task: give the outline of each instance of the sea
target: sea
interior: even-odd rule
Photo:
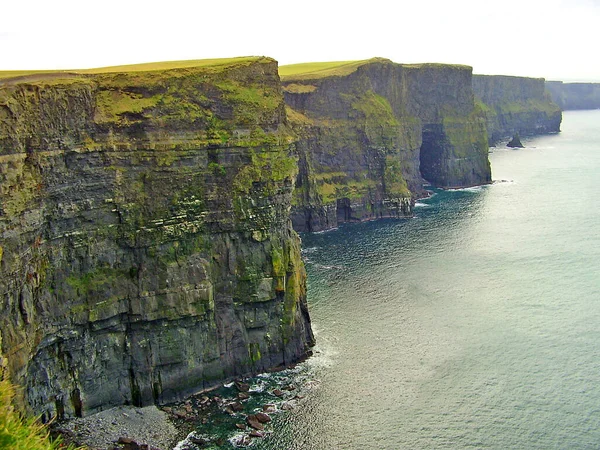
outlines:
[[[600,449],[600,110],[564,112],[561,133],[523,139],[524,149],[490,148],[493,184],[460,190],[433,190],[432,196],[417,203],[414,218],[347,224],[329,232],[301,235],[308,276],[308,301],[317,343],[314,356],[290,372],[254,379],[254,391],[270,378],[279,377],[276,382],[296,383],[298,393],[288,401],[284,412],[278,402],[265,438],[252,440],[252,448],[313,450],[346,449]],[[234,447],[235,439],[224,444]]]

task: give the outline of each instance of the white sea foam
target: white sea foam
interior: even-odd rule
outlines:
[[[508,185],[516,183],[513,181],[515,180],[495,180],[491,183],[494,185]]]
[[[229,443],[235,448],[245,448],[253,446],[254,442],[255,441],[247,438],[245,433],[237,433],[228,439]]]
[[[482,190],[483,188],[487,186],[488,185],[481,185],[477,186],[461,188],[452,188],[448,189],[448,191],[455,192],[478,192]]]
[[[331,265],[325,265],[314,263],[314,266],[320,269],[331,270],[340,270],[344,268],[341,266]]]
[[[201,434],[195,431],[193,431],[187,435],[186,438],[179,442],[177,444],[172,450],[188,450],[198,448],[197,445],[192,442],[191,438],[200,439],[210,442],[211,438],[207,435]]]
[[[338,227],[333,227],[335,228],[331,228],[319,231],[314,232],[314,234],[322,234],[327,233],[329,232],[338,230]]]

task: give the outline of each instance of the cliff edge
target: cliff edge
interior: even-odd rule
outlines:
[[[562,114],[558,105],[554,103],[549,93],[545,88],[545,82],[543,78],[535,78],[495,75],[473,75],[473,90],[486,118],[490,146],[501,140],[512,137],[516,134],[523,136],[559,132],[562,119]]]
[[[285,108],[276,62],[268,58],[239,58],[228,60],[200,61],[163,68],[147,65],[82,73],[20,74],[0,80],[0,283],[3,298],[0,307],[0,353],[12,380],[23,387],[23,402],[41,418],[82,416],[116,404],[148,405],[177,399],[228,378],[290,364],[306,356],[313,341],[306,301],[305,273],[300,254],[300,241],[288,219],[298,167],[293,135],[285,123]]]
[[[551,95],[554,102],[563,110],[575,110],[600,109],[600,83],[564,83],[561,81],[546,81],[546,87]]]
[[[423,195],[424,180],[441,187],[471,186],[491,182],[485,118],[475,102],[471,85],[472,68],[468,67],[437,64],[401,65],[379,57],[370,60],[326,63],[310,63],[279,67],[289,118],[300,138],[297,144],[300,164],[292,217],[296,231],[315,231],[336,227],[338,223],[384,217],[396,217],[411,214],[415,199]]]

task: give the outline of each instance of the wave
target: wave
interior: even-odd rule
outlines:
[[[502,179],[504,180],[495,180],[491,183],[494,185],[507,184],[514,184],[514,180],[506,180]]]
[[[316,268],[328,270],[340,270],[344,268],[343,266],[337,266],[333,265],[329,266],[330,265],[324,265],[316,263],[312,263],[311,261],[308,262],[311,262]]]
[[[448,188],[447,191],[454,192],[479,192],[484,189],[487,185],[479,185],[477,186],[468,187],[460,188]]]

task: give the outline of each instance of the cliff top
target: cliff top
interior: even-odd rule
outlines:
[[[349,75],[356,71],[359,67],[375,63],[390,63],[406,69],[440,69],[449,68],[467,70],[473,70],[470,66],[455,64],[431,63],[405,64],[395,63],[388,59],[379,57],[375,57],[370,59],[351,61],[315,62],[279,66],[279,73],[280,77],[283,82],[288,82],[308,80],[313,80],[336,76],[340,77]]]
[[[315,62],[303,63],[279,66],[279,75],[283,81],[289,81],[313,79],[317,79],[335,76],[346,76],[356,71],[361,66],[375,62],[392,62],[384,58],[371,58],[371,59],[351,61]]]
[[[493,75],[477,74],[473,74],[473,77],[476,78],[492,80],[499,80],[501,79],[509,81],[524,80],[535,80],[539,81],[540,80],[545,81],[544,77],[527,77],[523,76],[503,75]]]
[[[0,71],[0,84],[7,83],[16,83],[24,81],[30,82],[40,80],[67,79],[77,78],[81,75],[89,75],[115,73],[148,72],[165,71],[180,69],[205,69],[211,71],[216,71],[237,66],[241,66],[256,62],[276,62],[271,58],[260,56],[248,56],[244,57],[210,59],[156,62],[106,67],[87,69],[59,70],[26,70]]]

